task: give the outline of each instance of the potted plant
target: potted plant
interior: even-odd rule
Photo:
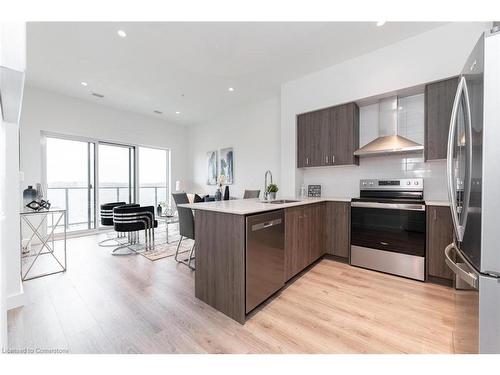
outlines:
[[[268,195],[270,200],[272,200],[276,199],[276,194],[279,190],[277,184],[272,183],[268,185],[267,190]]]

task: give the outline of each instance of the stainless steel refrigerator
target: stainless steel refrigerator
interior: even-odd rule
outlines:
[[[492,29],[482,35],[469,57],[461,74],[450,121],[447,160],[448,193],[455,233],[455,241],[445,248],[445,258],[447,265],[456,273],[456,302],[457,316],[453,339],[454,351],[462,353],[500,353],[500,30]]]

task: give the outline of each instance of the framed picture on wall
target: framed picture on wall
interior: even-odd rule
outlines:
[[[234,155],[233,148],[225,148],[220,150],[220,174],[223,179],[225,184],[233,184],[234,180]]]
[[[207,185],[216,185],[217,183],[218,168],[217,167],[217,151],[211,151],[207,152]]]

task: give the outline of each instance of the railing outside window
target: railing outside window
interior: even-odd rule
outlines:
[[[95,229],[94,218],[94,188],[91,189],[91,201],[88,200],[88,187],[63,187],[48,187],[48,198],[53,207],[65,208],[67,211],[67,230],[71,231],[80,230]],[[154,205],[156,208],[159,203],[167,200],[167,189],[165,185],[163,186],[144,186],[139,188],[139,203],[142,205]],[[128,202],[129,198],[129,188],[121,186],[107,186],[99,188],[99,194],[100,202],[105,203],[123,201]],[[63,225],[59,225],[62,231]]]

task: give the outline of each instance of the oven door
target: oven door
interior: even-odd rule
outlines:
[[[425,205],[408,203],[402,204],[393,203],[363,202],[357,201],[351,203],[351,244],[356,246],[393,252],[422,257],[425,257],[425,236],[426,228]]]

